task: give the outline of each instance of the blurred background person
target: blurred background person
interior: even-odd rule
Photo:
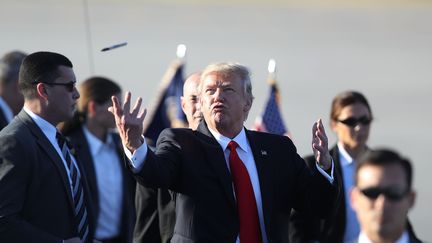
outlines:
[[[416,198],[416,194],[412,187],[413,170],[410,161],[402,157],[397,153],[391,150],[383,149],[377,149],[364,154],[358,159],[355,174],[355,183],[350,194],[350,199],[352,207],[356,213],[360,224],[361,232],[359,237],[352,241],[352,243],[417,243],[421,242],[413,233],[408,223],[407,216],[409,210],[413,208]]]
[[[135,201],[137,213],[137,219],[134,234],[134,243],[144,243],[148,242],[155,243],[169,243],[172,237],[175,224],[175,200],[176,194],[166,189],[156,189],[145,187],[137,183],[136,199]],[[195,130],[202,118],[202,115],[199,106],[198,86],[200,81],[200,72],[194,72],[185,81],[183,87],[183,96],[181,96],[181,105],[182,109],[185,114],[190,128]]]
[[[181,98],[181,103],[182,109],[186,116],[189,127],[194,130],[197,128],[199,123],[202,119],[202,114],[200,110],[198,87],[200,80],[201,72],[195,72],[188,76],[184,83],[183,90],[183,95]]]
[[[110,99],[112,95],[120,97],[121,93],[121,87],[111,80],[103,77],[91,77],[83,82],[79,88],[81,96],[78,102],[78,108],[77,112],[72,120],[60,125],[61,131],[69,138],[75,149],[76,156],[84,166],[97,218],[97,224],[95,238],[105,243],[125,243],[132,242],[135,214],[134,200],[135,192],[135,181],[123,162],[123,151],[120,139],[117,134],[113,132],[115,125],[114,116],[107,110],[111,103]]]
[[[5,54],[0,60],[0,130],[12,121],[13,117],[19,113],[23,106],[24,100],[23,96],[19,90],[18,80],[19,76],[19,70],[23,60],[27,55],[27,54],[20,51],[13,51]]]
[[[318,242],[339,243],[348,241],[357,238],[360,231],[358,220],[350,204],[349,197],[349,192],[354,183],[354,173],[356,161],[359,155],[363,152],[368,150],[367,142],[370,130],[370,125],[373,119],[372,110],[365,96],[359,92],[353,91],[346,91],[337,95],[332,102],[330,116],[330,125],[332,130],[336,133],[337,139],[337,143],[330,151],[331,156],[333,157],[336,173],[341,178],[340,189],[338,204],[335,205],[333,215],[325,220],[318,220],[312,215],[306,215],[293,211],[290,224],[290,242],[304,243],[305,242]],[[308,156],[305,159],[309,166],[315,166],[315,160],[314,156]]]

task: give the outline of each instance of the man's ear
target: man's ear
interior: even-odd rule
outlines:
[[[357,207],[356,203],[357,203],[360,191],[359,190],[357,187],[352,187],[350,190],[349,195],[351,206],[352,207],[354,211],[356,211],[356,207]]]
[[[251,108],[252,104],[252,99],[247,99],[245,105],[243,109],[244,112],[249,112]]]
[[[96,103],[94,102],[96,101],[90,100],[87,105],[87,112],[89,116],[93,116],[97,114],[97,108],[98,108]]]
[[[39,82],[36,86],[37,95],[45,100],[49,99],[48,98],[48,90],[46,88],[44,84],[40,83]]]
[[[335,120],[331,119],[330,124],[330,126],[333,132],[334,130],[334,133],[337,125],[337,122]]]
[[[409,196],[408,194],[409,199],[410,209],[413,208],[416,200],[416,191],[412,190],[414,191],[409,192]]]
[[[185,99],[182,95],[180,98],[181,102],[181,106],[184,113],[185,113]]]

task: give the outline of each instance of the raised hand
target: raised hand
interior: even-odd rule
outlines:
[[[314,154],[316,160],[318,164],[322,169],[327,170],[331,168],[332,161],[331,158],[328,148],[328,139],[325,132],[323,124],[321,119],[318,120],[318,121],[314,123],[312,130],[312,147]]]
[[[123,145],[132,153],[138,148],[142,145],[143,141],[143,123],[146,113],[146,108],[141,112],[141,107],[142,99],[138,98],[131,112],[130,110],[131,94],[128,90],[125,96],[125,100],[122,108],[117,97],[112,95],[112,101],[113,105],[107,109],[114,115],[117,128],[118,128],[119,134],[122,140]]]

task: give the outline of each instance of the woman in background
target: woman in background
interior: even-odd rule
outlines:
[[[367,142],[370,130],[370,125],[373,119],[371,108],[367,100],[363,94],[355,91],[347,91],[339,94],[333,99],[330,115],[330,124],[331,128],[337,137],[337,143],[330,151],[331,156],[333,157],[335,173],[340,181],[340,190],[338,202],[334,207],[334,211],[331,218],[324,220],[313,219],[313,215],[303,215],[305,214],[293,211],[290,226],[290,242],[324,242],[339,243],[355,239],[359,234],[360,230],[358,221],[356,215],[352,209],[349,200],[349,193],[350,189],[353,184],[355,167],[356,160],[360,154],[368,149]],[[309,156],[305,158],[310,168],[315,164],[315,160],[313,156]]]

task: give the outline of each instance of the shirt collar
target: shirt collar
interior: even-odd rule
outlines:
[[[243,127],[239,134],[232,139],[229,138],[215,131],[210,128],[208,128],[211,133],[215,138],[222,148],[224,152],[225,151],[230,141],[235,141],[243,151],[248,152],[248,141],[246,135],[245,130]]]
[[[82,128],[85,136],[88,142],[90,151],[92,155],[92,156],[96,156],[102,148],[104,145],[108,146],[112,144],[113,140],[109,133],[108,135],[105,142],[102,141],[90,132],[86,126],[87,125],[83,125]]]
[[[34,113],[30,110],[28,108],[24,107],[24,110],[33,120],[46,136],[51,141],[56,141],[56,135],[57,131],[56,127],[41,117]]]
[[[342,144],[343,143],[338,142],[338,145],[339,155],[341,159],[341,166],[345,166],[350,165],[355,161],[353,159],[349,154],[344,148]]]
[[[409,236],[407,231],[404,231],[400,238],[394,243],[409,243]],[[364,232],[361,232],[359,236],[359,240],[358,243],[372,243],[372,242],[367,236]]]
[[[10,122],[12,121],[14,115],[13,114],[12,110],[9,105],[5,102],[3,98],[0,95],[0,109],[3,110],[4,115],[7,121]]]

